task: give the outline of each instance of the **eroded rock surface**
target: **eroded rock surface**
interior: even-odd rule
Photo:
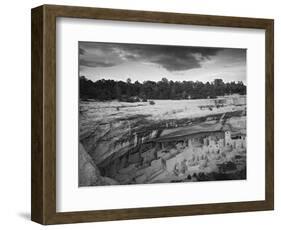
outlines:
[[[82,144],[80,142],[79,147],[79,186],[84,186],[103,185],[114,185],[118,184],[116,181],[110,178],[106,177],[102,177],[98,168],[84,148]]]
[[[242,103],[237,105],[230,103],[217,107],[213,105],[214,100],[205,100],[183,101],[156,101],[156,105],[141,103],[131,104],[119,102],[94,102],[88,101],[80,104],[80,111],[84,111],[80,118],[80,141],[83,145],[81,164],[81,180],[81,186],[112,184],[132,184],[208,180],[217,180],[222,174],[228,178],[244,178],[244,176],[237,175],[237,170],[230,170],[231,162],[239,166],[238,171],[244,173],[246,160],[246,105]]]

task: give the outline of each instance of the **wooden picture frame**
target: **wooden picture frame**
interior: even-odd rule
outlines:
[[[274,73],[274,20],[266,19],[231,17],[187,14],[137,11],[69,6],[44,5],[32,9],[32,121],[32,156],[31,160],[32,166],[32,189],[31,220],[43,224],[58,224],[84,222],[150,218],[210,214],[267,210],[274,210]],[[57,212],[56,207],[56,21],[56,17],[65,17],[91,19],[116,20],[135,22],[164,23],[227,27],[265,29],[266,40],[265,62],[266,70],[266,101],[265,128],[266,132],[265,169],[265,200],[261,201],[237,202],[157,207],[103,210],[97,211]]]

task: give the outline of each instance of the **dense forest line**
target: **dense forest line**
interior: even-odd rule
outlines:
[[[81,75],[79,84],[80,92],[80,99],[112,100],[117,99],[121,101],[130,101],[131,98],[140,98],[141,100],[154,99],[194,99],[215,98],[219,96],[234,94],[246,95],[246,87],[241,81],[224,83],[223,79],[215,79],[214,81],[205,83],[198,81],[185,81],[181,82],[177,81],[170,81],[166,78],[162,78],[162,80],[157,82],[151,81],[145,81],[141,83],[137,81],[133,83],[129,77],[126,82],[120,81],[102,79],[94,82]]]

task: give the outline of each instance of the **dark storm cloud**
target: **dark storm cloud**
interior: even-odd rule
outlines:
[[[87,52],[85,50],[80,47],[79,48],[79,54],[81,55],[83,55]]]
[[[111,67],[116,65],[116,63],[114,62],[107,62],[95,60],[88,60],[82,59],[80,60],[80,64],[81,66],[94,67]]]
[[[127,44],[109,43],[79,42],[80,65],[91,67],[109,67],[132,61],[136,61],[142,63],[151,63],[159,65],[169,71],[182,71],[201,67],[202,62],[208,60],[217,55],[218,52],[223,50],[223,48],[192,47],[178,46],[156,45]]]

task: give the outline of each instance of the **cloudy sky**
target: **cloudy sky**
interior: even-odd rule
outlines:
[[[148,80],[159,81],[164,77],[169,80],[178,81],[200,81],[204,82],[211,81],[216,78],[222,78],[225,82],[236,81],[243,81],[246,85],[246,49],[219,48],[201,47],[175,46],[159,45],[128,44],[116,43],[84,42],[79,42],[79,72],[80,76],[84,76],[94,81],[101,79],[110,79],[126,81],[127,78],[131,78],[132,82],[137,81],[142,82]]]

